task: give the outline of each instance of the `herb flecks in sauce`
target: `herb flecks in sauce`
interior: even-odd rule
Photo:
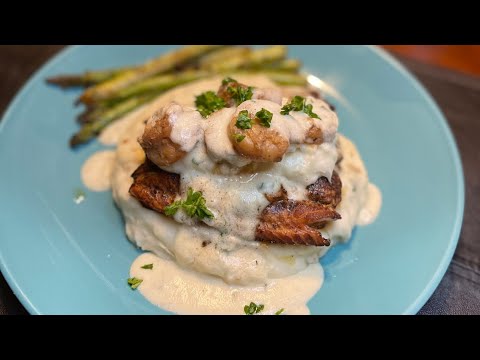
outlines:
[[[306,99],[300,96],[296,96],[292,98],[291,102],[283,106],[281,110],[281,114],[283,115],[287,115],[292,111],[302,111],[310,117],[320,119],[320,118],[317,114],[313,112],[313,105],[311,104],[306,105]]]
[[[284,311],[286,309],[282,308],[276,312],[275,311],[275,315],[281,315]]]
[[[225,107],[226,105],[225,101],[220,97],[212,91],[208,91],[203,93],[196,97],[195,104],[202,117],[206,118],[207,117],[214,112],[219,110]]]
[[[177,211],[181,208],[186,212],[188,216],[193,217],[195,216],[200,219],[204,219],[206,217],[210,219],[214,217],[213,213],[206,207],[206,201],[201,192],[194,192],[192,188],[189,188],[187,194],[187,200],[182,200],[176,201],[172,204],[164,208],[165,215],[170,216],[175,215]]]
[[[244,307],[244,311],[246,315],[253,315],[258,313],[264,310],[264,306],[265,305],[261,304],[258,305],[253,302],[252,301],[249,305],[245,305]]]
[[[147,269],[152,270],[153,268],[153,263],[149,264],[146,264],[140,267],[143,269]]]

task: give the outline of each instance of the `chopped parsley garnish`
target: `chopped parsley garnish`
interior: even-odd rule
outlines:
[[[318,115],[315,113],[313,113],[313,105],[311,104],[307,104],[309,105],[305,105],[303,110],[308,116],[312,118],[316,118],[320,119]]]
[[[227,92],[235,102],[237,106],[243,102],[251,99],[253,95],[253,87],[245,87],[244,85],[240,85],[237,80],[230,77],[227,77],[222,80],[222,85],[224,86],[228,85],[226,89]]]
[[[197,109],[204,118],[208,117],[212,113],[225,107],[226,105],[225,101],[217,95],[212,91],[208,91],[203,93],[196,97],[195,104]]]
[[[85,193],[82,189],[78,188],[77,190],[76,188],[74,195],[74,199],[73,199],[76,204],[79,204],[84,201],[86,197]]]
[[[187,200],[182,200],[176,201],[172,204],[164,208],[165,215],[172,216],[181,208],[186,212],[188,216],[192,217],[197,216],[200,220],[206,217],[210,219],[214,217],[213,213],[206,207],[206,201],[201,192],[194,192],[192,188],[189,188],[187,194]]]
[[[132,278],[128,278],[128,280],[127,281],[131,288],[131,289],[135,290],[143,281],[144,280],[140,279],[134,277]]]
[[[256,118],[258,118],[260,122],[260,125],[269,128],[270,126],[273,115],[271,112],[263,108],[255,114]]]
[[[251,87],[245,88],[238,86],[236,87],[228,87],[227,90],[234,100],[236,102],[237,106],[243,102],[251,99],[253,95],[253,88]]]
[[[239,143],[245,139],[245,135],[239,134],[233,134],[233,137],[236,142]]]
[[[222,85],[226,85],[230,83],[238,83],[238,81],[230,77],[227,77],[222,80]]]
[[[291,101],[290,103],[283,106],[281,110],[281,114],[284,115],[288,115],[290,111],[302,111],[308,115],[309,117],[314,118],[320,119],[320,117],[315,113],[313,113],[313,105],[311,104],[306,105],[306,99],[300,96],[295,96]]]
[[[284,312],[284,308],[283,308],[279,310],[274,314],[276,315],[280,315]]]
[[[246,315],[253,315],[260,312],[264,309],[264,305],[262,304],[260,304],[258,305],[252,302],[248,305],[245,305],[244,307],[244,311]]]
[[[252,125],[252,120],[249,116],[249,114],[247,110],[243,110],[239,112],[236,123],[236,127],[244,130],[249,129],[251,129]]]
[[[300,96],[295,96],[291,101],[290,103],[283,106],[281,110],[281,114],[283,115],[287,115],[291,111],[303,111],[304,104],[306,99]]]
[[[237,106],[241,104],[243,102],[251,99],[253,95],[253,87],[249,86],[250,87],[245,87],[240,85],[239,86],[237,81],[230,78],[226,78],[232,80],[223,85],[234,83],[235,83],[235,86],[227,86],[227,91],[235,102]],[[226,79],[222,80],[225,81]]]
[[[140,267],[143,269],[151,269],[149,270],[153,269],[153,263],[149,264],[146,264]]]

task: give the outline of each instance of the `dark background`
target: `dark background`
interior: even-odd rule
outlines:
[[[387,49],[394,52],[399,60],[410,69],[424,86],[429,90],[447,118],[456,139],[461,155],[465,177],[466,196],[464,222],[458,246],[449,269],[434,294],[420,312],[420,314],[480,314],[480,223],[479,219],[480,213],[480,76],[480,46],[450,46],[386,45]],[[34,71],[64,46],[57,45],[45,45],[17,46],[0,46],[0,114],[2,114],[14,95]],[[27,314],[25,310],[13,294],[4,278],[0,274],[0,314]]]

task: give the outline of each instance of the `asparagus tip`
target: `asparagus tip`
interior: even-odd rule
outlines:
[[[57,75],[59,76],[55,76],[47,78],[46,81],[49,84],[58,86],[64,89],[71,87],[76,87],[83,86],[87,85],[82,81],[81,77],[74,75]]]
[[[72,135],[69,141],[69,146],[72,148],[74,148],[79,144],[78,139],[74,134],[73,137]]]
[[[69,143],[70,147],[73,149],[77,148],[80,145],[85,143],[89,141],[90,139],[85,140],[78,136],[78,134],[75,134],[71,136]]]

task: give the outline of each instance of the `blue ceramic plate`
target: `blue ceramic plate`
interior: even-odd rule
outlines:
[[[327,97],[337,106],[341,131],[356,143],[365,162],[371,179],[383,191],[383,209],[373,225],[356,229],[350,243],[335,248],[322,260],[326,275],[324,286],[309,303],[312,314],[412,314],[417,312],[430,296],[445,273],[457,243],[463,217],[464,191],[462,170],[456,145],[444,117],[429,95],[407,71],[387,54],[374,47],[348,46],[290,46],[290,55],[303,61],[306,69],[333,87],[336,92]],[[174,46],[79,46],[66,49],[40,69],[23,88],[10,106],[0,125],[0,268],[15,293],[29,312],[36,314],[158,314],[166,312],[148,303],[139,292],[132,291],[126,284],[130,265],[139,252],[126,238],[121,215],[114,205],[110,192],[99,193],[87,192],[86,200],[78,205],[73,202],[73,190],[82,186],[80,171],[81,163],[102,146],[95,142],[77,151],[71,151],[67,144],[70,135],[76,130],[74,100],[79,94],[78,90],[65,92],[44,83],[46,77],[63,73],[77,73],[85,70],[138,63],[168,50]]]

